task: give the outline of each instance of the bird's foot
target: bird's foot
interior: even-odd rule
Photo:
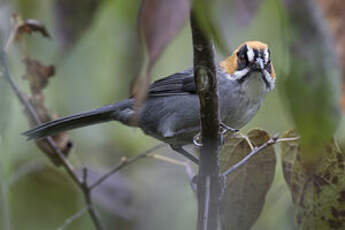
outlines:
[[[239,131],[239,129],[235,129],[229,126],[228,126],[222,122],[220,122],[220,130],[222,135],[226,134],[228,132],[235,133]],[[199,133],[193,137],[193,144],[198,147],[202,147],[203,143],[202,145],[201,138],[201,133]],[[223,145],[223,135],[221,138],[221,142]]]
[[[201,146],[202,148],[203,143],[202,145],[201,138],[201,133],[199,133],[193,137],[193,143],[195,146],[200,148]]]

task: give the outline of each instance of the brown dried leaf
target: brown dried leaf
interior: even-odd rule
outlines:
[[[29,81],[29,83],[31,90],[31,95],[25,99],[29,101],[38,117],[33,117],[35,116],[26,109],[26,114],[30,123],[31,127],[39,124],[38,120],[41,122],[47,122],[53,120],[44,104],[44,96],[42,92],[42,89],[47,86],[49,78],[55,74],[55,68],[53,65],[47,66],[43,65],[38,61],[27,56],[23,60],[26,67],[26,71],[23,78]],[[13,29],[10,37],[6,45],[5,50],[7,50],[10,44],[14,41],[22,40],[23,35],[26,33],[30,34],[33,32],[39,32],[45,37],[50,37],[50,36],[45,27],[39,21],[32,19],[23,20],[20,16],[14,14],[12,17],[13,21]],[[73,145],[66,133],[61,133],[53,136],[56,146],[67,156]],[[60,159],[54,150],[49,144],[47,140],[36,141],[37,146],[51,159],[54,164],[59,165],[61,164]]]
[[[47,30],[45,26],[37,20],[33,19],[26,19],[24,20],[19,16],[13,13],[12,18],[14,25],[15,30],[14,40],[19,41],[17,40],[21,40],[23,35],[26,34],[32,34],[33,32],[37,32],[41,34],[44,37],[49,38],[51,37]]]
[[[57,116],[52,118],[44,104],[44,96],[42,91],[47,85],[50,77],[52,77],[55,73],[55,68],[53,65],[47,66],[43,65],[38,61],[29,57],[25,57],[23,61],[26,67],[26,72],[23,77],[24,79],[28,80],[31,90],[31,95],[28,99],[31,104],[34,108],[37,114],[39,119],[42,123],[50,121],[53,119],[57,119]],[[61,133],[57,134],[52,137],[56,144],[67,157],[74,144],[70,141],[66,131]],[[37,146],[56,164],[59,165],[60,161],[56,154],[54,150],[49,144],[47,140],[43,139],[43,140],[36,141]],[[32,126],[36,126],[36,123],[28,113],[27,116]]]
[[[29,102],[31,103],[39,117],[39,118],[42,123],[50,121],[58,118],[57,114],[52,117],[49,114],[49,110],[45,107],[44,102],[44,98],[43,94],[39,93],[41,94],[36,94],[29,98]],[[62,132],[52,136],[52,137],[56,145],[65,155],[65,156],[69,156],[68,155],[73,146],[73,142],[69,139],[68,135],[66,132]],[[56,164],[58,165],[60,164],[60,160],[56,155],[55,150],[51,147],[46,139],[44,139],[36,141],[37,146],[45,153],[46,153],[51,160]],[[36,124],[31,118],[31,116],[27,115],[28,118],[31,124],[31,126],[35,126]]]
[[[65,156],[68,156],[69,153],[73,147],[73,142],[69,140],[69,138],[66,132],[62,132],[64,133],[60,133],[53,136],[52,137],[57,146]],[[60,159],[56,156],[56,152],[55,151],[49,144],[47,140],[38,140],[40,141],[36,141],[36,144],[40,150],[48,154],[48,155],[53,162],[59,165],[60,165]]]
[[[42,65],[39,61],[32,59],[29,57],[25,57],[23,61],[26,67],[26,72],[23,78],[28,80],[30,85],[31,90],[33,94],[37,94],[41,92],[41,91],[48,83],[48,79],[54,75],[55,73],[55,67],[52,65],[48,66]]]
[[[284,177],[291,191],[292,199],[296,209],[296,219],[299,230],[324,230],[345,229],[345,179],[344,175],[345,171],[345,154],[339,151],[333,139],[322,151],[326,154],[322,154],[325,157],[320,160],[317,168],[312,172],[307,172],[303,167],[301,160],[301,150],[299,141],[283,142],[281,145],[282,161]],[[290,131],[283,136],[288,137],[296,137],[296,132]]]
[[[249,230],[259,217],[263,207],[266,195],[271,186],[275,172],[276,159],[274,147],[270,146],[254,156],[240,168],[234,171],[227,177],[226,184],[226,188],[223,197],[222,225],[224,230],[230,229],[233,230]],[[242,159],[252,151],[246,139],[238,135],[225,137],[225,144],[220,154],[220,165],[223,172]],[[269,140],[270,138],[266,131],[258,129],[249,131],[248,136],[253,145],[256,147],[260,146]]]
[[[187,20],[189,15],[191,4],[191,0],[177,0],[173,1],[169,0],[143,0],[139,17],[139,24],[145,51],[147,51],[147,60],[142,61],[142,67],[141,72],[132,86],[131,92],[137,99],[139,105],[144,99],[150,80],[150,73],[153,66],[156,61],[170,41],[175,37]]]

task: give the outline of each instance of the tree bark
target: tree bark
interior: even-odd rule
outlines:
[[[222,178],[219,173],[218,155],[221,137],[219,125],[219,112],[218,99],[217,80],[216,67],[214,61],[214,56],[213,47],[210,39],[202,29],[198,23],[195,12],[191,13],[191,24],[193,44],[194,64],[194,74],[198,95],[199,93],[200,107],[201,135],[202,146],[200,151],[197,198],[198,196],[198,215],[197,230],[215,230],[219,229],[220,218],[220,203],[222,192]]]

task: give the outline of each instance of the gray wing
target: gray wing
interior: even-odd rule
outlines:
[[[177,95],[196,94],[196,86],[195,86],[193,70],[192,69],[188,69],[188,70],[171,75],[162,79],[160,79],[152,83],[148,91],[148,96],[151,97],[170,96]]]

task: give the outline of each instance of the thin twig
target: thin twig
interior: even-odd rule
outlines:
[[[197,185],[195,179],[195,174],[189,161],[181,161],[165,156],[163,156],[159,154],[150,154],[147,156],[158,160],[159,160],[176,165],[185,167],[185,171],[189,179],[191,188],[193,192],[197,192]]]
[[[82,169],[82,179],[81,188],[84,194],[85,201],[87,205],[91,219],[92,219],[96,229],[103,229],[102,225],[97,214],[97,212],[93,204],[91,197],[91,189],[88,185],[88,171],[86,167]]]
[[[299,137],[283,138],[279,138],[279,136],[280,135],[276,134],[266,142],[260,146],[256,148],[252,151],[245,157],[240,161],[231,167],[223,173],[223,176],[228,176],[229,174],[243,165],[252,157],[256,154],[268,147],[277,143],[283,142],[294,141],[299,139]]]
[[[89,187],[90,190],[94,189],[96,187],[108,178],[119,171],[120,170],[141,159],[148,157],[150,153],[151,153],[166,146],[165,144],[159,144],[148,150],[130,159],[125,158],[124,157],[120,163],[107,173],[105,174],[95,182],[91,185]]]
[[[22,93],[12,77],[9,72],[8,67],[6,60],[6,54],[4,50],[0,50],[0,64],[2,67],[3,71],[2,71],[5,78],[8,81],[20,102],[28,112],[28,113],[32,119],[38,126],[41,122],[37,113],[29,101],[25,97],[23,93]],[[92,202],[90,195],[90,189],[84,186],[84,182],[80,180],[73,168],[73,167],[51,137],[46,137],[47,142],[54,151],[57,156],[61,162],[62,165],[69,175],[80,189],[81,189],[84,195],[86,202],[89,207],[93,207]],[[88,210],[90,215],[97,230],[102,230],[103,228],[100,223],[99,219],[98,219],[96,214],[94,208],[89,208]]]
[[[178,160],[165,156],[158,154],[149,154],[148,156],[154,159],[169,163],[176,165],[182,166],[186,166],[185,165],[186,162]]]
[[[192,167],[188,161],[180,161],[175,159],[169,158],[171,157],[164,156],[157,154],[150,154],[147,156],[158,160],[159,160],[176,165],[181,166],[183,166],[188,177],[190,182],[190,184],[192,191],[196,193],[197,191],[197,185],[195,179],[195,173],[192,168]]]
[[[264,149],[271,145],[275,144],[277,141],[279,137],[278,135],[275,135],[266,142],[260,146],[256,148],[240,161],[231,167],[226,171],[222,174],[225,176],[229,175],[230,173],[240,167],[245,163],[253,156]]]
[[[185,161],[181,161],[165,156],[164,156],[157,154],[149,154],[148,157],[152,157],[152,158],[166,162],[177,165],[182,166],[184,167],[187,175],[191,182],[195,175],[189,162]]]
[[[59,226],[58,230],[63,230],[67,228],[70,224],[81,217],[88,211],[89,207],[87,206],[85,207],[67,219],[66,219],[64,223],[60,228]]]
[[[240,136],[246,140],[252,152],[254,149],[255,149],[251,141],[247,135],[240,133],[239,134]]]

